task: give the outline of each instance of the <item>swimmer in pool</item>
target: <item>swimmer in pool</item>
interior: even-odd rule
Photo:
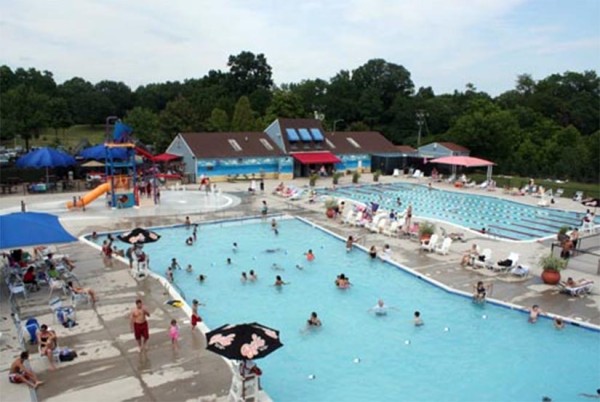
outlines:
[[[271,267],[274,270],[281,271],[285,271],[285,269],[278,264],[277,263],[273,263]]]
[[[385,305],[384,301],[382,299],[378,299],[377,304],[373,307],[368,310],[369,312],[373,312],[375,315],[380,316],[387,315],[389,309],[390,310],[397,310],[396,308]]]
[[[232,249],[234,253],[238,251],[238,246],[237,242],[234,242],[232,248]]]
[[[319,327],[322,325],[321,321],[318,317],[316,312],[312,312],[310,317],[307,321],[307,325],[310,327]]]
[[[290,282],[286,282],[282,280],[281,276],[277,275],[276,278],[275,282],[273,286],[278,287],[283,287],[281,286],[286,285],[290,284]]]
[[[255,272],[253,271],[255,270],[250,270],[249,273],[249,281],[253,282],[257,280],[258,278]]]
[[[242,272],[240,280],[242,283],[246,283],[248,281],[248,277],[246,273],[247,272]]]
[[[187,274],[188,273],[192,273],[193,271],[192,265],[190,264],[189,263],[186,269]]]
[[[419,311],[415,311],[414,313],[414,317],[413,322],[415,326],[420,326],[424,325],[424,323],[420,316],[420,312]]]
[[[538,305],[533,305],[531,309],[529,311],[529,317],[528,322],[533,324],[537,322],[538,317],[542,312]]]
[[[312,249],[309,249],[307,253],[305,253],[305,254],[307,261],[311,262],[314,261],[315,257],[314,253],[313,253]]]
[[[264,252],[269,253],[275,253],[281,251],[281,248],[274,248],[272,249],[265,249]]]

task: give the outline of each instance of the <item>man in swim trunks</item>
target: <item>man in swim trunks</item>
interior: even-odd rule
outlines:
[[[318,317],[316,312],[312,312],[310,317],[307,321],[307,325],[310,326],[321,326],[322,324],[319,318]]]
[[[205,305],[198,302],[200,301],[194,299],[192,303],[192,311],[191,322],[192,330],[194,330],[199,322],[202,322],[202,318],[199,316],[198,311],[198,307],[201,305]]]
[[[134,336],[138,344],[140,351],[141,352],[146,349],[146,345],[148,341],[149,337],[149,331],[147,319],[150,315],[150,314],[147,310],[143,304],[141,299],[136,299],[136,306],[132,310],[130,316],[130,320],[132,331],[134,332]]]
[[[9,382],[16,384],[20,383],[24,383],[31,387],[35,389],[44,382],[38,380],[34,372],[29,370],[24,366],[24,362],[29,358],[29,353],[25,351],[21,353],[19,358],[18,358],[11,364],[9,372]]]

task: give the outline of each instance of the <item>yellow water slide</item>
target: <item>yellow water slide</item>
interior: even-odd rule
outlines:
[[[72,201],[67,202],[67,208],[72,209],[70,208],[77,207],[82,207],[89,204],[100,196],[110,191],[111,187],[110,183],[105,183],[100,185],[77,200],[75,206]]]

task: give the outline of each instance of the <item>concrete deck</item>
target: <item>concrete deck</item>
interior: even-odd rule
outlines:
[[[163,304],[169,298],[164,288],[152,279],[137,283],[129,274],[127,267],[117,262],[106,264],[94,248],[78,243],[58,247],[77,261],[76,275],[83,285],[94,288],[98,293],[100,300],[95,309],[85,305],[77,308],[78,326],[70,330],[54,325],[47,301],[48,289],[33,294],[27,301],[18,295],[17,301],[20,317],[36,316],[40,322],[49,324],[57,330],[60,346],[76,350],[80,355],[75,361],[61,364],[57,372],[47,372],[46,363],[32,347],[32,366],[46,383],[37,390],[38,400],[141,400],[164,401],[205,400],[221,399],[227,393],[231,379],[229,366],[217,356],[204,350],[204,337],[198,330],[194,333],[183,323],[181,349],[178,354],[173,353],[167,334],[169,319],[176,318],[181,324],[187,319],[182,310]],[[593,293],[584,297],[570,297],[559,293],[556,287],[544,285],[539,278],[540,269],[536,264],[540,256],[549,252],[549,242],[512,243],[486,238],[468,231],[466,243],[454,243],[448,256],[421,253],[415,240],[391,238],[346,226],[325,217],[322,205],[312,205],[303,200],[291,202],[269,194],[278,182],[266,181],[267,192],[253,196],[246,194],[247,183],[218,183],[223,195],[208,195],[194,191],[190,185],[187,191],[162,191],[162,204],[158,207],[109,211],[98,201],[84,211],[67,212],[62,206],[72,195],[65,194],[28,196],[26,200],[30,210],[47,211],[58,214],[65,227],[75,235],[97,231],[130,229],[135,226],[158,226],[182,223],[188,214],[193,221],[224,219],[259,214],[262,199],[266,199],[271,213],[285,213],[304,217],[344,237],[358,233],[364,246],[391,244],[395,261],[455,289],[470,292],[474,283],[480,279],[494,284],[492,298],[527,307],[538,303],[545,311],[579,321],[600,325],[600,277],[574,258],[562,275],[577,279],[585,277],[596,281]],[[533,268],[528,278],[516,278],[506,274],[496,274],[484,269],[477,271],[459,266],[461,255],[474,242],[482,248],[492,248],[495,258],[502,258],[512,251],[520,253],[522,262]],[[150,350],[144,355],[139,354],[129,328],[128,313],[136,297],[141,297],[152,312]],[[6,379],[8,366],[20,351],[7,300],[7,288],[1,286],[2,295],[0,328],[3,334],[0,346],[0,363]],[[26,386],[10,384],[3,380],[0,384],[0,401],[28,400],[30,395]],[[0,209],[2,213],[19,210],[21,196],[0,197]],[[583,211],[584,207],[569,200],[559,199],[555,207]],[[537,198],[504,196],[513,200],[535,204]],[[448,232],[467,231],[442,224]],[[380,181],[387,182],[406,179],[382,177]],[[363,183],[372,183],[370,175],[363,175]],[[293,180],[296,186],[306,185],[306,180]],[[330,184],[330,179],[322,180],[317,185]],[[504,197],[499,191],[490,195]],[[348,182],[350,177],[343,177],[342,183]],[[439,186],[454,191],[450,186]]]

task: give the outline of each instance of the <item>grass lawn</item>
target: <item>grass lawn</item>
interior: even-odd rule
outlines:
[[[30,146],[35,147],[50,146],[52,147],[61,146],[67,149],[76,147],[82,139],[86,139],[93,145],[104,142],[104,125],[93,126],[87,125],[74,125],[67,129],[63,130],[59,129],[56,135],[54,128],[44,129],[39,137],[30,140]],[[3,143],[4,146],[10,147],[14,146],[14,140],[10,140]],[[25,146],[25,141],[22,139],[17,139],[17,145]]]
[[[584,191],[584,197],[589,197],[600,198],[600,186],[597,184],[589,183],[571,182],[557,183],[553,181],[535,178],[535,184],[543,186],[546,189],[553,189],[553,191],[560,189],[565,190],[562,197],[571,198],[576,191]],[[496,182],[497,188],[501,189],[505,186],[521,188],[529,183],[529,178],[525,178],[516,176],[509,177],[505,176],[493,176],[493,178]],[[479,183],[485,180],[486,176],[483,174],[473,174],[467,176]]]

